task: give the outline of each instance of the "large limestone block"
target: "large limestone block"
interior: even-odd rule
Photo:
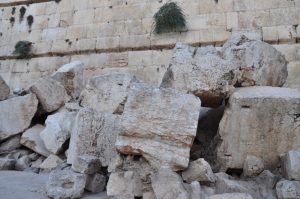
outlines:
[[[82,156],[87,155],[90,157],[94,156],[95,158],[89,158],[93,160],[97,157],[100,161],[102,166],[108,166],[111,161],[116,157],[117,153],[115,146],[116,138],[120,131],[120,119],[118,115],[114,115],[109,113],[98,112],[92,109],[84,108],[78,112],[74,125],[72,133],[70,142],[70,146],[68,154],[68,163],[76,163],[81,162],[76,160]]]
[[[283,173],[284,177],[289,180],[300,180],[300,151],[289,151],[288,153],[281,157],[282,161],[282,165]]]
[[[123,74],[119,73],[111,73],[113,74],[104,75],[100,76],[92,77],[87,85],[85,90],[82,93],[80,98],[81,102],[81,106],[90,108],[94,109],[98,111],[102,111],[112,113],[118,112],[122,112],[122,107],[127,96],[129,88],[132,82],[136,82],[138,80],[133,76],[126,73]]]
[[[64,86],[67,93],[70,96],[74,99],[78,98],[80,94],[83,89],[84,84],[83,80],[83,76],[84,64],[80,61],[75,61],[68,64],[64,65],[55,72],[51,77],[56,80],[58,81]]]
[[[43,111],[48,112],[52,112],[58,109],[64,105],[65,100],[67,100],[68,96],[64,87],[61,83],[53,79],[49,78],[42,78],[37,81],[30,87],[30,91],[36,95],[43,110]]]
[[[10,93],[10,89],[8,85],[6,83],[0,75],[0,101],[7,99],[7,97],[8,97]]]
[[[7,100],[3,101],[0,102],[0,142],[7,138],[13,136],[22,132],[27,128],[28,128],[30,124],[32,119],[37,111],[38,101],[35,95],[33,94],[28,94],[28,95],[17,97],[11,98]]]
[[[46,192],[49,197],[56,199],[64,199],[69,198],[71,199],[80,198],[83,194],[86,182],[86,175],[73,172],[70,170],[58,170],[51,172],[48,180],[46,184]]]
[[[219,125],[219,131],[221,142],[217,149],[217,159],[223,169],[232,168],[242,168],[247,155],[253,155],[263,160],[266,168],[273,168],[279,165],[279,155],[283,154],[290,150],[300,148],[300,122],[299,118],[300,110],[300,92],[294,89],[273,87],[250,87],[237,89],[230,98],[229,104]]]
[[[157,199],[189,199],[189,194],[185,188],[184,185],[182,178],[179,175],[168,168],[162,168],[156,173],[151,176],[152,187],[154,191],[155,195]]]
[[[129,92],[122,119],[122,127],[120,135],[117,140],[116,145],[119,151],[124,154],[141,155],[155,168],[159,168],[163,165],[169,166],[176,170],[184,169],[188,167],[190,149],[196,135],[198,119],[200,111],[201,102],[198,98],[192,95],[182,93],[172,89],[162,89],[142,83],[132,84]]]
[[[243,87],[259,85],[260,86],[281,86],[285,83],[287,76],[287,62],[282,54],[270,45],[258,40],[252,40],[241,34],[235,34],[224,46],[221,51],[217,51],[214,47],[195,48],[181,43],[176,44],[169,67],[163,78],[161,85],[163,87],[171,87],[188,93],[192,93],[201,98],[202,106],[216,107],[222,104],[223,99],[229,97],[235,87]]]
[[[140,177],[138,173],[133,171],[125,171],[127,172],[112,173],[109,178],[109,180],[107,186],[107,195],[110,196],[116,196],[117,198],[128,199],[133,199],[136,197],[142,197],[143,194],[142,189],[142,182]]]
[[[41,125],[38,124],[26,130],[22,135],[20,142],[23,145],[39,154],[43,155],[43,156],[47,157],[51,154],[50,153],[46,148],[43,141],[40,136],[40,133],[44,130],[45,126]]]
[[[46,148],[51,152],[54,154],[59,154],[63,149],[63,147],[67,140],[70,138],[73,127],[74,121],[75,121],[76,113],[74,112],[63,112],[61,113],[57,113],[53,115],[48,116],[45,123],[46,123],[46,127],[40,134],[40,136],[44,143]]]

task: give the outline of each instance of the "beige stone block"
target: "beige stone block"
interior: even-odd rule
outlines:
[[[296,88],[300,89],[300,77],[299,79],[300,73],[300,62],[290,62],[288,65],[288,72],[289,74],[286,82],[284,86],[285,87]]]
[[[62,2],[61,0],[57,6],[58,6],[58,12],[61,12],[59,13],[64,12],[73,11],[74,9],[74,0],[63,0]]]
[[[50,52],[52,47],[52,42],[50,41],[41,41],[43,42],[38,42],[33,44],[32,51],[33,54],[45,54]]]
[[[199,3],[200,14],[211,13],[221,13],[230,12],[234,11],[233,6],[234,8],[234,0],[219,0],[217,4],[215,1],[200,0]]]
[[[238,17],[238,24],[240,28],[256,28],[270,26],[273,19],[272,18],[270,14],[270,11],[266,10],[260,10],[258,11],[251,11],[239,12]]]
[[[300,61],[300,44],[280,44],[278,45],[273,45],[274,49],[275,48],[283,54],[288,62],[291,62]]]
[[[295,43],[296,41],[296,30],[294,26],[281,26],[277,27],[279,42],[282,43]]]
[[[299,16],[300,11],[300,7],[297,7],[293,6],[295,7],[282,8],[272,9],[269,11],[270,13],[271,20],[269,20],[269,25],[267,26],[272,26],[291,25],[296,25],[300,24],[300,14]]]
[[[222,28],[222,27],[226,28],[227,24],[227,18],[226,13],[211,13],[213,14],[209,14],[205,15],[207,16],[207,27],[210,28]]]
[[[278,35],[277,28],[275,27],[264,27],[262,28],[263,36],[263,41],[268,42],[278,42]]]
[[[140,19],[136,19],[138,20],[126,20],[124,26],[125,24],[125,32],[123,32],[123,34],[134,35],[142,34],[143,32],[142,20]]]
[[[154,26],[154,22],[153,18],[143,18],[142,21],[142,34],[149,34],[153,32]]]
[[[60,21],[60,14],[58,13],[54,13],[56,14],[49,15],[48,18],[49,19],[48,22],[48,28],[55,28],[59,27]]]
[[[187,26],[188,30],[195,30],[206,29],[207,27],[207,21],[208,23],[207,15],[195,15],[197,16],[192,16],[189,18],[187,18]]]
[[[98,50],[115,49],[119,49],[120,45],[120,37],[118,36],[114,36],[116,37],[105,37],[97,38],[96,49]]]
[[[226,14],[227,20],[227,30],[233,29],[234,28],[238,28],[238,13],[236,12],[229,12]]]
[[[172,33],[157,34],[152,34],[150,40],[151,38],[151,47],[154,47],[164,45],[175,45],[175,44],[178,40],[179,36],[180,38],[180,33],[178,32],[170,32]]]
[[[35,17],[41,15],[45,15],[46,13],[46,4],[44,3],[35,3],[37,4],[32,4],[28,7],[27,8],[26,14],[29,15],[33,15]]]
[[[181,32],[178,38],[179,43],[180,42],[187,43],[191,44],[198,43],[200,39],[199,31],[189,31],[185,32]]]
[[[44,29],[41,34],[41,39],[44,40],[48,41],[57,40],[61,40],[65,38],[66,34],[66,32],[67,32],[65,28],[51,28],[49,29]]]
[[[76,50],[79,51],[91,50],[95,50],[96,46],[96,39],[81,39],[77,41],[75,45],[76,45]]]
[[[91,24],[93,22],[94,16],[94,9],[90,9],[86,10],[79,10],[74,12],[73,24],[75,25],[82,24]]]
[[[59,26],[62,27],[66,28],[67,27],[72,25],[73,23],[73,12],[62,12],[64,13],[60,13],[60,19]]]
[[[291,7],[295,6],[295,3],[292,1],[273,0],[262,1],[260,0],[253,0],[249,1],[241,0],[235,0],[234,3],[234,9],[237,11],[256,10],[264,10],[276,8]]]
[[[69,43],[64,40],[56,40],[54,41],[53,41],[52,45],[51,52],[57,53],[61,53],[68,52],[70,48],[70,47]]]
[[[52,1],[50,2],[48,2],[44,3],[46,8],[45,9],[45,14],[48,15],[57,13],[58,7],[56,3],[57,2]]]
[[[129,51],[128,54],[128,65],[129,67],[134,66],[141,66],[145,67],[153,65],[152,64],[152,52],[148,50],[146,51]]]
[[[150,37],[147,33],[146,35],[121,35],[120,38],[120,48],[149,48],[150,46]]]
[[[66,37],[68,39],[77,39],[84,38],[86,35],[86,30],[84,25],[77,25],[75,26],[71,26],[67,28],[67,32]]]

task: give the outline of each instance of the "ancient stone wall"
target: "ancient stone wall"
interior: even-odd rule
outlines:
[[[12,88],[25,87],[40,77],[50,74],[62,65],[71,61],[79,59],[85,63],[85,74],[87,78],[92,75],[105,73],[109,71],[129,71],[145,81],[157,84],[161,81],[162,76],[166,70],[171,54],[171,50],[178,41],[188,43],[198,47],[210,44],[217,46],[221,46],[233,32],[240,30],[250,30],[253,37],[260,38],[269,43],[285,54],[288,61],[290,74],[286,86],[295,87],[300,87],[300,44],[298,44],[300,37],[300,0],[217,0],[176,0],[185,12],[188,24],[188,31],[157,35],[153,33],[153,15],[167,0],[63,0],[59,1],[41,0],[0,0],[0,74]],[[22,40],[27,40],[33,42],[33,58],[26,60],[18,60],[12,54],[15,44]],[[30,23],[29,16],[33,16],[33,24]]]

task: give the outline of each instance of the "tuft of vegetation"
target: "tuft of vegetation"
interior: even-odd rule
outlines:
[[[26,58],[30,55],[32,46],[32,42],[26,41],[20,41],[15,45],[15,49],[13,53],[14,54],[18,56],[18,58]]]
[[[154,32],[157,34],[165,33],[169,32],[180,31],[186,29],[186,21],[185,16],[181,8],[174,2],[167,2],[162,6],[154,16],[154,24],[155,22]]]

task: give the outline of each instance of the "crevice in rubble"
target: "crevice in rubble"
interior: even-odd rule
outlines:
[[[226,174],[230,175],[231,176],[237,177],[241,177],[242,173],[243,173],[243,169],[233,168],[229,168],[226,170]]]
[[[223,105],[217,108],[206,108],[202,107],[202,112],[201,110],[198,125],[197,134],[192,147],[190,157],[192,161],[202,158],[209,162],[212,167],[213,171],[217,172],[219,169],[216,159],[217,154],[216,153],[217,146],[221,143],[221,139],[218,133],[219,124],[223,116],[225,108],[225,105]]]

